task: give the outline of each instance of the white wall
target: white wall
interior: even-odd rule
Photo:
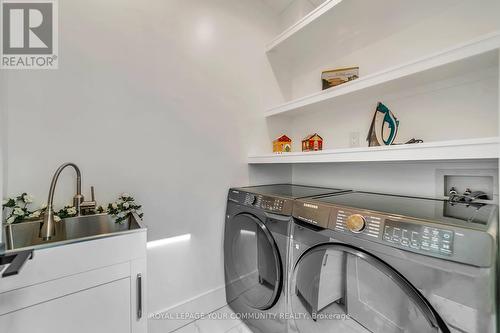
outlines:
[[[438,161],[436,162],[401,162],[320,164],[308,165],[301,164],[293,166],[293,181],[298,184],[307,184],[349,189],[415,196],[436,197],[442,196],[444,191],[443,183],[436,177],[442,174],[440,170],[462,170],[467,175],[471,169],[484,170],[484,174],[489,174],[491,170],[498,170],[498,161]],[[498,196],[498,188],[494,189],[494,195]]]
[[[309,13],[315,8],[315,4],[308,0],[294,0],[279,14],[280,30],[283,31],[294,24]]]
[[[66,161],[75,161],[82,169],[84,191],[88,194],[90,185],[95,185],[99,202],[113,200],[122,190],[131,193],[143,204],[149,241],[189,233],[193,235],[189,242],[149,250],[149,310],[158,311],[223,285],[222,235],[227,190],[232,185],[245,185],[250,181],[245,155],[255,140],[269,142],[260,112],[279,92],[264,52],[265,45],[274,35],[276,27],[267,7],[255,0],[168,0],[136,1],[132,0],[86,1],[59,1],[60,53],[59,69],[52,71],[12,71],[8,73],[8,85],[5,92],[8,98],[8,140],[7,173],[8,193],[12,195],[24,191],[32,192],[39,203],[45,201],[51,177],[57,166]],[[72,171],[67,170],[61,179],[55,195],[58,204],[69,203],[74,193]]]

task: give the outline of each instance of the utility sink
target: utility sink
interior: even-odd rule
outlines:
[[[38,236],[43,222],[42,220],[37,221],[23,222],[4,226],[3,230],[3,234],[6,245],[6,250],[17,250],[27,248],[36,248],[61,245],[65,244],[93,239],[118,235],[131,232],[139,231],[145,228],[140,219],[136,214],[132,214],[129,219],[120,223],[116,223],[114,218],[107,214],[96,214],[63,219],[55,224],[55,235],[48,240],[44,240]]]

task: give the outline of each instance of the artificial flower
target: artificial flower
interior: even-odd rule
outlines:
[[[41,213],[41,212],[42,211],[39,210],[35,211],[30,214],[29,213],[29,218],[36,218],[40,217]]]
[[[22,196],[22,201],[23,199],[24,203],[31,203],[33,202],[33,198],[30,194],[24,193]]]

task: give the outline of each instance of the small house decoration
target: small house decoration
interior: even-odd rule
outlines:
[[[352,67],[348,68],[342,68],[331,70],[323,71],[321,76],[322,82],[322,89],[324,90],[359,78],[359,67]]]
[[[291,149],[292,141],[288,136],[284,135],[280,136],[280,137],[273,141],[273,152],[279,154],[285,152],[291,152]]]
[[[313,134],[308,136],[302,140],[302,151],[306,152],[307,151],[315,151],[322,150],[323,138],[316,133]]]

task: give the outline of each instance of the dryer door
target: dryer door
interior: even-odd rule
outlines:
[[[236,300],[241,301],[253,309],[266,310],[270,308],[276,303],[281,291],[283,278],[282,265],[278,248],[272,234],[263,222],[255,216],[248,213],[241,213],[231,218],[226,222],[224,253],[225,257],[226,291],[228,302]]]
[[[292,331],[303,333],[316,332],[350,332],[403,333],[450,332],[443,320],[427,300],[405,277],[379,258],[361,249],[341,243],[330,242],[314,246],[305,251],[295,263],[290,279],[290,300],[291,312],[294,316],[292,323]]]

